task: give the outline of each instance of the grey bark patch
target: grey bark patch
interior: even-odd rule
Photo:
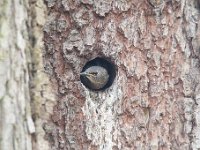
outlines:
[[[71,30],[71,33],[70,31],[68,38],[67,36],[67,40],[63,43],[63,49],[64,53],[66,51],[72,51],[74,47],[75,48],[76,48],[80,51],[82,51],[84,48],[83,42],[81,36],[81,34],[77,31],[79,30]]]
[[[96,13],[101,16],[104,16],[113,8],[111,7],[112,3],[113,0],[97,0],[99,1],[94,1],[94,8]]]

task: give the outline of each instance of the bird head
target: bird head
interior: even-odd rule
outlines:
[[[89,81],[89,83],[88,83],[92,89],[99,89],[103,87],[105,87],[103,86],[107,83],[109,76],[106,69],[100,66],[92,66],[90,67],[83,72],[80,73],[81,76],[87,78]]]
[[[80,75],[85,77],[89,79],[92,79],[97,77],[98,75],[98,71],[93,71],[87,70],[84,72],[80,73]]]
[[[84,71],[85,72],[80,73],[80,75],[85,77],[89,79],[90,81],[94,82],[98,82],[100,81],[105,82],[104,79],[105,77],[107,81],[107,77],[108,75],[106,69],[102,68],[104,67],[98,66],[93,66],[91,67],[90,67]]]
[[[98,72],[92,72],[87,71],[80,73],[80,75],[86,78],[91,82],[89,83],[94,85],[97,84],[98,80]]]
[[[83,72],[80,73],[81,76],[90,77],[97,77],[98,76],[100,71],[102,71],[100,69],[102,68],[98,66],[93,66],[91,67],[90,67]]]

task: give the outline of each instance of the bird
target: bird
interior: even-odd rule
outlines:
[[[109,79],[109,75],[107,71],[104,67],[100,66],[90,66],[90,67],[85,70],[85,71],[80,73],[80,76],[85,77],[88,81],[88,83],[87,84],[90,89],[95,90],[99,90],[103,88],[107,84]]]

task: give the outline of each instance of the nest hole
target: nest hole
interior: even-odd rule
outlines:
[[[96,90],[90,88],[89,83],[87,79],[81,76],[80,75],[80,79],[84,86],[91,90],[98,91],[102,91],[110,87],[113,83],[116,76],[116,68],[114,64],[105,58],[96,57],[96,58],[89,61],[85,64],[81,72],[83,72],[87,69],[92,66],[99,66],[104,67],[107,71],[109,75],[109,77],[108,81],[106,85],[100,89]]]

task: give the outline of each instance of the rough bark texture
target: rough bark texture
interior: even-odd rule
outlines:
[[[44,0],[31,0],[29,4],[29,18],[30,28],[29,32],[31,39],[30,38],[32,48],[31,51],[31,60],[32,62],[30,72],[30,93],[32,101],[31,100],[32,115],[35,125],[35,132],[32,138],[33,150],[49,150],[50,148],[48,143],[44,138],[45,133],[43,129],[43,125],[49,117],[50,113],[52,113],[52,109],[55,104],[55,100],[50,87],[49,78],[45,72],[44,71],[43,61],[42,57],[43,41],[43,26],[45,22],[46,16],[46,7],[43,1]]]
[[[42,48],[42,38],[43,36],[42,29],[45,19],[45,6],[43,0],[0,0],[0,84],[0,150],[45,150],[50,149],[48,143],[44,139],[44,131],[42,128],[43,121],[47,120],[53,104],[51,104],[54,99],[49,88],[49,80],[43,70],[42,55],[41,46]]]
[[[54,107],[51,119],[45,125],[46,137],[50,142],[52,149],[98,150],[159,149],[180,149],[185,150],[192,149],[196,150],[200,148],[200,82],[199,61],[200,25],[199,4],[197,0],[128,0],[47,0],[47,4],[49,12],[48,19],[44,28],[45,40],[44,62],[46,71],[50,76],[51,81],[55,90],[56,99],[57,103]],[[79,74],[85,63],[98,56],[106,58],[113,62],[118,69],[117,76],[112,86],[104,92],[93,92],[87,89],[80,83]]]
[[[30,62],[30,57],[29,44],[26,42],[29,41],[28,29],[26,24],[28,21],[28,12],[27,14],[28,1],[26,0],[22,1],[18,0],[13,1],[5,0],[1,0],[0,3],[0,84],[0,147],[1,150],[30,150],[32,147],[31,134],[35,132],[35,129],[31,115],[30,99],[29,90],[29,70],[28,65]]]

